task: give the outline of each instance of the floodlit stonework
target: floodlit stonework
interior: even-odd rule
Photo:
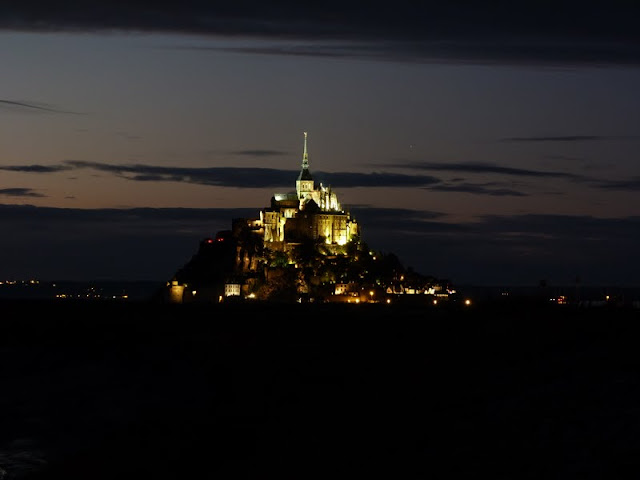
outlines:
[[[305,131],[304,138],[303,160],[300,173],[296,181],[296,192],[276,193],[271,200],[271,206],[260,211],[260,218],[256,223],[263,232],[263,238],[266,247],[278,251],[287,251],[290,244],[297,244],[303,239],[309,239],[326,245],[328,249],[335,252],[337,246],[343,246],[359,237],[358,223],[352,218],[349,212],[343,209],[336,194],[330,187],[326,187],[321,184],[316,187],[315,183],[309,169],[309,165],[307,149],[307,134]]]
[[[196,254],[168,283],[167,301],[171,303],[216,302],[243,300],[292,301],[359,303],[388,303],[401,297],[433,295],[435,291],[447,291],[444,284],[431,277],[426,277],[404,268],[396,255],[371,251],[361,237],[361,228],[349,211],[342,206],[337,195],[330,186],[316,185],[310,170],[305,131],[301,170],[296,180],[294,191],[273,194],[270,206],[261,210],[256,218],[233,218],[231,230],[219,231],[214,238],[203,239]]]

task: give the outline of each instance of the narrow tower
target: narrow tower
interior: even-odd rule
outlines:
[[[296,182],[296,190],[298,198],[301,202],[305,199],[306,195],[313,192],[314,188],[314,182],[309,170],[309,166],[307,148],[307,132],[304,132],[304,139],[303,156],[301,170]]]
[[[308,162],[307,143],[307,132],[304,132],[304,139],[303,156],[302,169],[307,171],[309,166]]]

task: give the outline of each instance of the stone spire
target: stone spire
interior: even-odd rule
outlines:
[[[312,181],[313,179],[309,171],[309,165],[307,147],[307,132],[304,132],[304,141],[303,156],[301,169],[300,173],[298,177],[298,181]]]
[[[309,166],[308,160],[307,145],[307,132],[304,132],[304,145],[303,154],[302,169],[304,170],[308,170]]]
[[[303,205],[302,202],[306,197],[307,195],[312,193],[314,189],[314,182],[309,170],[309,166],[307,148],[307,132],[304,132],[304,143],[302,164],[300,173],[296,181],[296,190],[298,198],[301,202],[301,209]]]

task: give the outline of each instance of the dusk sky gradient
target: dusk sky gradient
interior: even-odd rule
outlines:
[[[308,132],[309,168],[316,181],[330,186],[362,226],[364,239],[372,249],[395,253],[406,267],[460,284],[493,285],[535,285],[543,279],[551,284],[640,285],[640,87],[640,2],[395,2],[378,6],[368,2],[230,2],[221,6],[207,1],[133,2],[22,1],[0,8],[0,280],[37,278],[43,280],[167,280],[196,253],[200,241],[230,227],[233,217],[256,217],[274,193],[294,190],[302,158],[303,132]]]

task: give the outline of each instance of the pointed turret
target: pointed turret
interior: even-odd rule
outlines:
[[[309,170],[309,165],[307,147],[307,132],[304,132],[304,139],[303,156],[301,170],[296,182],[296,191],[299,200],[303,200],[307,194],[313,192],[314,188],[314,182]]]
[[[303,156],[302,169],[307,171],[309,166],[308,162],[307,141],[307,132],[304,132],[304,139]]]

